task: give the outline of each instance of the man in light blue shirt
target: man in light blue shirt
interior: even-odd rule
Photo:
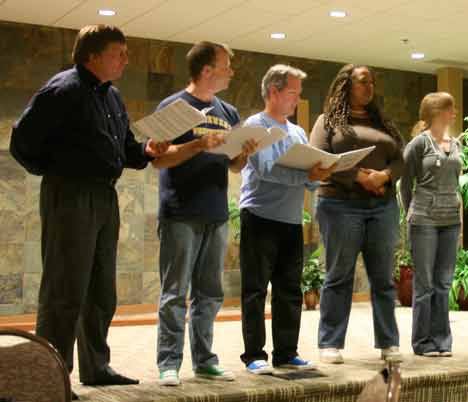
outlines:
[[[305,187],[312,191],[319,185],[318,181],[326,178],[331,174],[332,168],[325,170],[316,165],[307,172],[275,165],[275,161],[295,143],[307,144],[308,140],[303,129],[287,120],[295,111],[302,89],[302,80],[307,76],[303,71],[284,65],[275,65],[268,70],[262,81],[262,95],[265,101],[265,110],[249,118],[244,124],[249,126],[278,127],[288,133],[285,138],[250,157],[242,172],[242,181],[240,201],[241,222],[240,258],[242,293],[242,325],[245,350],[241,357],[248,371],[254,374],[270,374],[274,369],[267,363],[268,355],[264,350],[265,340],[264,312],[268,283],[272,283],[272,304],[273,366],[297,369],[310,369],[314,367],[312,363],[299,357],[297,350],[302,304],[302,294],[300,286],[303,264],[302,213]]]

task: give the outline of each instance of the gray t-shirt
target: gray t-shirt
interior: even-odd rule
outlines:
[[[404,153],[405,166],[400,185],[400,193],[407,216],[408,222],[415,225],[423,225],[446,226],[460,223],[460,199],[458,193],[458,179],[461,171],[460,144],[455,138],[451,140],[449,154],[443,151],[427,130],[413,139],[406,147]]]

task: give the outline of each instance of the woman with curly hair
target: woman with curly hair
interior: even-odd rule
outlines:
[[[373,313],[375,347],[381,350],[381,358],[402,359],[399,350],[399,335],[394,312],[395,290],[393,280],[394,252],[398,236],[399,211],[396,199],[395,183],[401,175],[404,165],[402,154],[403,142],[394,124],[383,115],[374,97],[375,79],[373,72],[368,67],[349,64],[341,69],[332,83],[324,107],[324,112],[318,119],[311,133],[310,142],[314,146],[332,153],[340,153],[375,145],[374,150],[353,169],[333,174],[320,186],[317,208],[317,217],[325,250],[326,276],[321,295],[318,341],[321,361],[327,363],[344,363],[340,350],[344,347],[352,300],[355,267],[358,254],[362,254],[370,284]]]

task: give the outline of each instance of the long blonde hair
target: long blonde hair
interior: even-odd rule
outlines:
[[[419,113],[419,120],[414,126],[412,130],[412,136],[415,136],[426,130],[430,128],[435,117],[436,117],[442,112],[446,110],[455,106],[455,102],[453,96],[446,92],[434,92],[426,95],[421,102]]]

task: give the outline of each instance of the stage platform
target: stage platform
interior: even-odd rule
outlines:
[[[121,387],[86,387],[79,384],[76,371],[72,376],[73,389],[79,394],[81,400],[91,402],[263,402],[271,401],[342,402],[354,402],[365,384],[384,366],[379,359],[379,351],[373,349],[373,335],[371,310],[368,303],[354,303],[350,322],[346,348],[343,352],[345,365],[326,365],[317,363],[317,371],[301,373],[279,370],[272,376],[253,376],[245,371],[239,359],[243,347],[240,322],[216,322],[214,349],[219,355],[221,364],[236,373],[237,377],[235,382],[216,382],[194,378],[191,370],[190,349],[186,342],[184,361],[181,371],[182,385],[177,387],[160,387],[157,382],[158,374],[155,363],[156,328],[152,326],[112,327],[109,338],[112,350],[112,365],[118,372],[141,379],[140,385]],[[412,355],[410,344],[411,322],[411,309],[398,307],[397,314],[401,337],[401,349],[405,359],[402,365],[402,390],[400,402],[468,402],[468,313],[458,312],[450,314],[454,339],[454,356],[450,358],[428,358]],[[299,351],[302,356],[317,362],[318,356],[316,345],[319,312],[312,311],[303,313]],[[267,351],[271,350],[270,321],[267,321],[268,337]]]

